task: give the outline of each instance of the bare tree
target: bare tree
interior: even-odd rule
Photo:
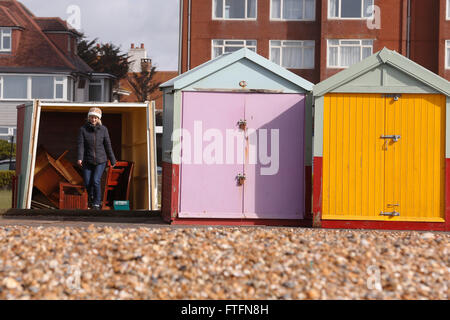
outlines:
[[[154,82],[153,78],[156,72],[156,67],[152,66],[150,62],[143,60],[141,63],[141,72],[133,72],[128,75],[128,81],[132,88],[133,92],[137,98],[139,102],[144,102],[150,100],[149,96],[158,88],[161,82]]]

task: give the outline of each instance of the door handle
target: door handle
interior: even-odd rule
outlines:
[[[396,142],[402,137],[399,135],[385,135],[380,137],[382,138],[380,139],[391,139],[395,142]]]

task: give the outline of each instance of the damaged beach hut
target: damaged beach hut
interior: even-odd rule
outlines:
[[[104,174],[102,185],[103,198],[103,209],[115,209],[114,201],[125,201],[130,210],[158,210],[157,181],[154,103],[49,103],[35,100],[29,103],[17,107],[17,122],[18,134],[16,177],[14,189],[16,196],[14,207],[22,209],[41,208],[74,209],[87,209],[86,194],[77,161],[77,139],[79,129],[86,120],[88,110],[92,107],[99,107],[103,112],[102,121],[109,131],[113,150],[118,161],[114,168],[108,167]]]

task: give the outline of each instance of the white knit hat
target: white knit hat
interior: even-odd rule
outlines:
[[[101,109],[97,108],[93,107],[95,108],[91,108],[88,113],[88,117],[92,115],[93,116],[95,116],[99,118],[100,120],[102,116],[102,112]]]

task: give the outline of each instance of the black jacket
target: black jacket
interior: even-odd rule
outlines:
[[[105,126],[101,125],[94,126],[88,122],[79,129],[78,143],[78,160],[96,165],[106,162],[109,159],[112,165],[115,165],[116,159],[113,152],[109,135],[108,130]]]

